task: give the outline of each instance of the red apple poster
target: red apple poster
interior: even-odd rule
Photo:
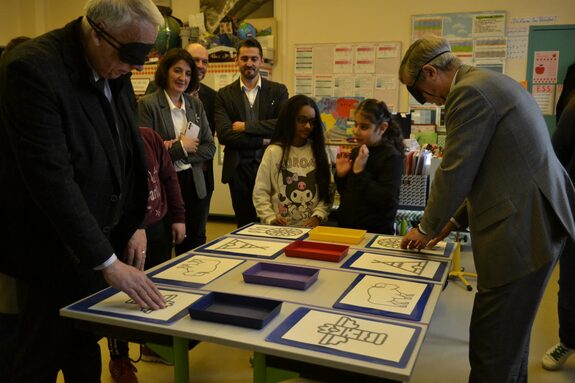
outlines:
[[[559,51],[536,51],[534,55],[533,84],[557,84],[557,74],[559,58]]]

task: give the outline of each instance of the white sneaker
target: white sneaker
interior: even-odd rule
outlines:
[[[557,343],[556,345],[547,350],[542,359],[542,364],[544,369],[551,370],[556,370],[560,369],[565,362],[571,355],[575,353],[575,349],[572,349],[567,347],[561,343]]]

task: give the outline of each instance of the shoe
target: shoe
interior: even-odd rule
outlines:
[[[171,362],[166,360],[159,355],[155,352],[146,346],[142,344],[141,353],[141,360],[146,362],[159,363],[160,363],[172,366],[174,364]]]
[[[129,358],[122,358],[118,359],[110,359],[109,364],[109,369],[112,379],[117,383],[138,383],[138,379],[136,375],[137,369],[131,362]]]
[[[542,359],[542,364],[544,369],[551,370],[559,370],[571,354],[575,353],[575,349],[568,348],[561,343],[559,343],[547,350]]]

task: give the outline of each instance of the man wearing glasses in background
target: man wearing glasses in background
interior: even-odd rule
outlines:
[[[288,92],[285,85],[262,79],[259,72],[263,61],[262,47],[256,39],[248,39],[240,42],[237,48],[236,63],[240,72],[240,78],[224,88],[220,89],[216,98],[215,111],[215,122],[218,139],[221,144],[225,146],[222,174],[222,182],[229,184],[232,201],[238,227],[258,221],[256,211],[252,201],[252,194],[259,165],[265,148],[273,134],[280,108],[288,98]]]
[[[128,240],[143,221],[148,199],[147,174],[144,150],[136,122],[135,101],[129,77],[132,69],[141,70],[147,55],[155,42],[158,28],[164,21],[152,0],[91,0],[86,4],[85,15],[62,28],[38,37],[5,57],[0,68],[0,140],[4,148],[0,152],[0,176],[4,186],[0,188],[3,246],[0,257],[0,270],[18,278],[19,293],[23,298],[18,346],[11,378],[13,383],[56,382],[57,372],[62,369],[66,382],[100,382],[101,358],[96,336],[75,328],[71,320],[59,316],[58,309],[109,285],[125,292],[141,307],[159,309],[166,305],[159,291],[143,272],[118,259],[137,265],[144,263],[145,251],[128,249]]]
[[[554,154],[546,124],[533,97],[514,80],[501,74],[464,65],[451,51],[449,44],[445,39],[431,35],[415,41],[407,51],[400,66],[399,77],[414,98],[421,103],[429,102],[445,106],[447,135],[443,160],[435,175],[427,205],[419,226],[409,231],[402,241],[402,247],[422,249],[445,237],[453,229],[470,228],[474,260],[478,275],[477,290],[470,325],[469,356],[471,368],[469,382],[527,382],[529,339],[534,318],[549,276],[568,236],[575,236],[573,213],[575,193],[568,176]]]

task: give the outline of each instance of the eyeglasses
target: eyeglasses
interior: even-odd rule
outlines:
[[[309,118],[302,116],[296,116],[296,122],[301,125],[303,126],[307,124],[308,123],[313,127],[317,125],[318,124],[318,120],[315,118]]]
[[[118,51],[118,55],[121,61],[127,64],[137,66],[143,65],[147,60],[147,55],[155,44],[147,44],[138,42],[122,43],[119,41],[89,18],[87,16],[87,21],[97,34],[101,38]]]
[[[447,50],[446,50],[434,56],[422,65],[417,74],[412,84],[408,86],[406,86],[410,94],[421,104],[425,104],[426,101],[423,92],[418,89],[414,86],[417,82],[423,70],[423,67],[431,62],[438,57],[446,53],[451,51]]]

